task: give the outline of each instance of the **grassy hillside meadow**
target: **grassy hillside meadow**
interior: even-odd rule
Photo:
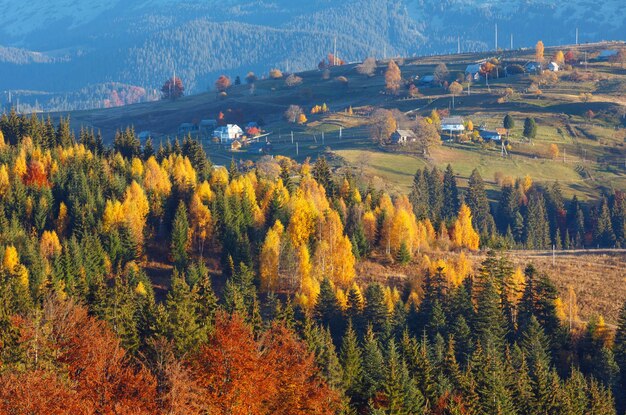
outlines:
[[[116,130],[133,124],[136,131],[150,130],[157,144],[175,136],[179,125],[184,122],[198,122],[202,119],[217,118],[219,112],[237,112],[243,122],[262,120],[273,144],[273,153],[293,157],[300,160],[332,151],[339,164],[355,168],[374,184],[382,182],[399,191],[407,191],[416,168],[426,164],[444,167],[450,162],[463,180],[477,167],[484,179],[495,185],[495,176],[521,177],[528,174],[540,182],[560,181],[568,198],[576,193],[584,199],[597,197],[599,188],[626,188],[626,150],[624,143],[623,121],[614,115],[619,105],[626,105],[626,69],[610,63],[589,62],[586,69],[596,74],[599,80],[579,82],[569,81],[570,71],[560,71],[557,85],[543,86],[540,97],[524,93],[533,80],[527,75],[518,75],[491,81],[488,87],[483,79],[471,85],[471,95],[464,94],[456,98],[456,108],[450,112],[472,120],[475,126],[484,124],[489,128],[500,127],[505,113],[511,114],[517,122],[510,135],[512,147],[508,158],[501,157],[499,148],[470,144],[447,143],[433,151],[428,160],[397,147],[380,148],[369,140],[367,116],[341,114],[350,106],[358,113],[363,108],[382,107],[426,116],[432,109],[451,108],[451,98],[443,88],[420,87],[421,98],[411,99],[384,94],[384,70],[387,63],[379,61],[375,76],[369,78],[357,73],[354,64],[331,68],[329,79],[323,79],[322,72],[317,70],[297,74],[304,80],[301,85],[289,89],[283,80],[257,80],[253,94],[246,84],[231,87],[225,99],[213,92],[185,97],[174,102],[166,101],[133,105],[119,108],[71,113],[73,127],[89,126],[102,131],[105,139],[111,140]],[[466,65],[495,54],[462,54],[398,60],[404,80],[431,74],[437,63],[446,63],[452,78],[465,69]],[[260,154],[236,151],[206,141],[206,150],[216,164],[227,164],[232,160],[258,159]],[[287,123],[282,115],[290,104],[301,105],[310,121],[304,126]],[[500,52],[496,55],[503,61],[523,64],[533,58],[534,50]],[[534,117],[538,125],[537,138],[530,143],[522,137],[524,117]],[[611,45],[562,47],[562,51],[573,50],[582,58],[585,50],[589,56]],[[333,112],[325,115],[309,115],[310,108],[325,102]],[[497,103],[504,88],[513,88],[516,97],[503,103]],[[552,160],[548,153],[550,144],[556,144],[560,151],[559,159]],[[585,91],[593,94],[588,102],[582,102],[579,95]],[[344,75],[349,81],[347,87],[334,79]],[[558,48],[547,48],[544,56],[551,57]],[[590,109],[597,115],[591,121],[584,114]],[[586,65],[582,64],[575,69],[583,72]]]

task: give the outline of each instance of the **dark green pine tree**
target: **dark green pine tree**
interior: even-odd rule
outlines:
[[[428,340],[424,334],[419,344],[413,336],[412,338],[406,330],[402,336],[401,346],[401,350],[407,365],[410,374],[416,381],[417,386],[426,401],[426,406],[431,407],[437,402],[438,396],[438,386],[436,382],[436,374],[430,358],[430,350]]]
[[[530,264],[525,270],[526,283],[522,297],[519,304],[518,325],[520,331],[524,331],[527,324],[530,323],[532,316],[536,318],[542,328],[554,346],[562,333],[560,322],[558,318],[555,304],[558,294],[556,287],[545,274],[538,274],[535,268]]]
[[[487,347],[484,352],[480,348],[473,358],[472,367],[474,371],[473,375],[476,381],[476,388],[479,398],[478,406],[479,408],[479,413],[490,414],[508,414],[512,415],[516,414],[512,393],[508,386],[507,377],[505,366],[502,362],[500,357],[500,353],[492,347]]]
[[[526,118],[524,122],[523,136],[531,140],[536,137],[537,130],[537,126],[535,121],[534,118]]]
[[[508,138],[509,131],[514,128],[515,124],[513,117],[509,114],[506,114],[503,120],[503,126],[506,130],[507,128],[507,136]]]
[[[457,360],[463,364],[467,362],[468,358],[473,351],[472,334],[471,330],[465,319],[462,315],[459,315],[454,322],[451,331],[451,333],[456,342]]]
[[[499,231],[504,234],[509,227],[513,228],[515,225],[515,218],[519,210],[518,202],[516,198],[516,194],[513,186],[506,184],[502,186],[500,193],[500,199],[497,207],[495,220]]]
[[[316,360],[321,373],[324,378],[330,387],[335,390],[339,390],[342,382],[343,372],[330,331],[327,327],[326,329],[321,329],[322,337],[322,346],[318,351]]]
[[[347,299],[347,306],[345,311],[346,319],[351,322],[353,328],[357,334],[357,337],[362,338],[365,333],[366,325],[363,316],[363,309],[364,305],[362,296],[357,287],[353,286],[348,290]]]
[[[198,292],[196,287],[189,287],[185,281],[184,276],[175,270],[172,279],[172,286],[167,295],[165,306],[166,319],[163,323],[164,327],[161,328],[161,333],[173,342],[175,352],[179,357],[194,350],[200,343],[206,339],[207,333],[207,327],[202,323],[198,310],[200,306]]]
[[[507,325],[501,305],[501,297],[497,287],[499,287],[493,277],[485,276],[479,282],[479,293],[477,299],[477,310],[474,325],[476,332],[478,338],[486,349],[493,348],[498,351],[502,352],[507,334]]]
[[[606,247],[614,247],[616,239],[612,224],[610,211],[606,197],[603,197],[598,213],[594,229],[594,239],[599,246]]]
[[[389,315],[382,286],[378,283],[373,283],[368,286],[364,293],[365,299],[365,305],[363,314],[366,322],[371,325],[373,332],[378,334],[387,332]]]
[[[429,209],[429,217],[436,226],[442,219],[442,212],[444,205],[444,189],[443,176],[440,170],[435,166],[427,176],[425,174],[428,184],[429,200],[430,204]]]
[[[491,236],[495,229],[495,223],[491,214],[489,203],[485,189],[483,180],[477,169],[474,169],[470,176],[468,183],[468,188],[465,200],[467,206],[471,209],[472,215],[472,222],[475,228],[483,238]]]
[[[419,414],[423,413],[424,405],[424,400],[414,381],[409,375],[406,364],[398,353],[395,341],[391,338],[387,348],[386,371],[381,395],[383,404],[381,409],[384,409],[388,414],[408,415]]]
[[[349,320],[347,329],[342,341],[340,352],[340,362],[343,369],[343,375],[342,384],[346,394],[350,401],[353,407],[363,407],[366,402],[363,402],[363,392],[361,389],[363,381],[363,359],[361,350],[359,346],[356,333],[353,328],[351,320]]]
[[[365,337],[363,352],[363,373],[361,390],[365,401],[371,401],[379,390],[381,389],[385,378],[385,361],[377,339],[371,327],[368,327]]]
[[[585,227],[585,223],[584,214],[580,203],[576,195],[574,195],[568,207],[566,219],[570,236],[572,243],[572,247],[576,248],[580,248],[584,245]]]
[[[132,351],[136,351],[140,345],[139,333],[136,320],[135,321],[137,306],[133,290],[121,277],[117,277],[112,289],[109,292],[108,303],[105,312],[105,318],[119,337],[125,349]]]
[[[431,309],[430,316],[427,326],[428,332],[432,340],[438,334],[446,334],[446,317],[445,313],[441,304],[438,300],[435,300]]]
[[[444,198],[442,212],[442,219],[448,222],[450,222],[454,220],[458,214],[460,208],[458,188],[457,189],[456,179],[452,167],[449,163],[444,173],[443,184],[443,196]]]
[[[183,201],[180,201],[176,212],[172,226],[171,241],[170,245],[172,257],[175,267],[180,270],[184,270],[188,261],[188,255],[187,251],[189,244],[189,225],[186,206]]]
[[[314,307],[313,314],[317,323],[324,328],[329,328],[333,338],[338,344],[343,332],[343,318],[340,305],[335,292],[329,279],[325,278],[320,285],[320,293],[318,294],[316,303]]]
[[[428,183],[428,172],[425,167],[424,170],[418,169],[414,176],[411,191],[409,195],[409,199],[413,207],[414,213],[418,220],[422,220],[430,217],[430,195]]]
[[[534,192],[530,197],[526,214],[524,230],[524,242],[528,249],[546,249],[550,248],[550,232],[547,217],[544,199],[540,192]]]
[[[622,248],[626,246],[626,193],[617,191],[611,196],[611,206],[613,230],[615,234],[616,242],[617,246]]]

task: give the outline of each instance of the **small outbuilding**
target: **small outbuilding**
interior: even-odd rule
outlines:
[[[390,135],[390,139],[392,144],[405,145],[410,142],[416,142],[416,136],[414,132],[410,130],[405,130],[399,129]]]
[[[486,141],[501,141],[502,137],[498,131],[483,130],[479,130],[479,134],[482,139]]]
[[[550,64],[548,66],[548,70],[555,72],[558,72],[559,70],[559,65],[555,62],[550,62]]]
[[[232,152],[233,151],[237,151],[241,150],[242,146],[242,143],[238,140],[233,140],[230,146]]]

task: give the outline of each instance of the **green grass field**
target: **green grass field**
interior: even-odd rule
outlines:
[[[602,189],[626,189],[626,120],[618,116],[620,105],[626,106],[626,70],[612,64],[591,62],[587,69],[595,78],[581,81],[570,80],[571,71],[559,72],[559,83],[541,87],[543,93],[538,97],[525,93],[536,77],[523,75],[494,79],[487,85],[484,80],[473,82],[469,97],[465,92],[456,98],[456,107],[451,112],[473,122],[474,126],[501,127],[503,116],[510,113],[517,123],[510,133],[511,157],[502,159],[498,150],[475,144],[446,144],[432,151],[430,158],[425,159],[398,148],[380,148],[369,139],[367,116],[348,116],[343,112],[351,106],[357,113],[366,113],[377,106],[426,116],[434,109],[451,109],[451,96],[441,87],[419,86],[421,96],[413,99],[384,93],[384,71],[388,62],[381,61],[373,77],[357,74],[354,64],[331,68],[328,78],[316,70],[297,74],[304,80],[300,86],[289,88],[283,80],[259,79],[252,94],[248,85],[232,86],[224,99],[213,92],[186,97],[179,100],[140,104],[104,110],[80,111],[70,114],[75,129],[86,126],[100,130],[106,140],[111,141],[116,131],[133,124],[136,131],[150,131],[156,144],[174,136],[180,123],[215,118],[221,112],[241,122],[262,121],[274,148],[272,153],[292,157],[300,161],[323,154],[340,156],[340,166],[358,171],[364,181],[378,180],[389,190],[407,191],[416,168],[427,165],[445,168],[449,162],[463,180],[476,167],[491,187],[495,187],[495,176],[523,177],[528,174],[537,181],[548,183],[559,180],[567,196],[575,193],[584,198],[596,198]],[[490,56],[484,53],[403,59],[399,61],[403,78],[407,80],[432,73],[438,63],[446,63],[452,80],[469,64]],[[228,164],[232,160],[257,160],[262,154],[244,151],[231,152],[230,148],[205,142],[206,151],[216,164]],[[283,113],[291,104],[301,106],[309,118],[306,125],[294,125],[284,120]],[[501,51],[501,58],[512,63],[523,63],[532,59],[533,51]],[[534,117],[538,125],[537,138],[530,142],[521,136],[525,117]],[[324,103],[328,105],[332,112],[322,115],[310,115],[310,108]],[[514,96],[504,102],[498,99],[506,88],[513,88]],[[557,144],[560,154],[556,160],[550,159],[550,144]],[[606,46],[577,46],[580,54],[584,48],[591,57],[595,50]],[[592,94],[587,103],[580,98],[582,92]],[[340,75],[348,78],[347,85],[336,81]],[[557,48],[547,48],[546,56],[552,56]],[[593,110],[593,119],[588,118],[587,110]]]

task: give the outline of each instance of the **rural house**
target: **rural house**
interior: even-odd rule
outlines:
[[[524,65],[524,70],[525,68],[526,72],[532,73],[536,73],[540,71],[541,71],[542,67],[541,63],[537,62],[531,62],[533,61],[529,62]]]
[[[213,136],[219,139],[222,143],[238,139],[243,136],[244,132],[238,125],[234,124],[228,124],[228,125],[220,127],[214,130]]]
[[[555,72],[558,72],[559,70],[559,65],[555,62],[550,62],[550,64],[548,66],[548,70]]]
[[[403,130],[399,129],[392,133],[390,137],[392,144],[405,145],[409,142],[413,142],[417,140],[414,132],[410,130]]]
[[[462,118],[457,116],[451,117],[446,117],[441,120],[441,130],[446,133],[453,134],[462,133],[465,129],[464,123]]]

